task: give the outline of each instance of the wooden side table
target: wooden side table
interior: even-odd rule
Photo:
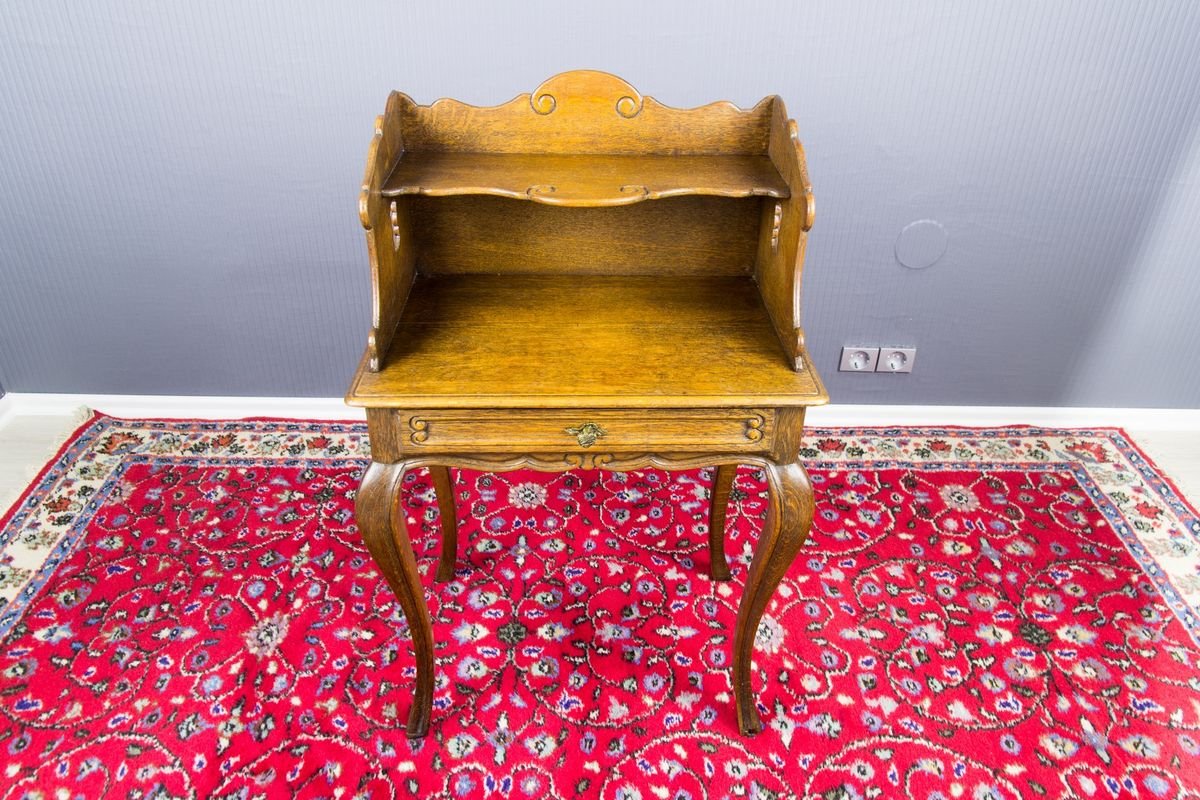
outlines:
[[[345,399],[366,409],[373,457],[356,498],[359,530],[407,616],[416,652],[417,678],[407,735],[424,736],[429,726],[434,678],[432,629],[399,498],[403,474],[420,466],[432,472],[443,522],[443,545],[437,580],[451,578],[457,546],[454,501],[448,466],[497,471],[528,467],[540,470],[716,467],[709,539],[712,578],[729,579],[724,553],[725,506],[737,464],[759,465],[767,476],[770,500],[736,622],[732,668],[739,727],[746,735],[762,729],[750,683],[753,640],[766,604],[807,536],[813,513],[812,488],[798,455],[806,408],[829,400],[809,361],[799,320],[801,272],[806,234],[813,221],[813,198],[796,129],[777,96],[744,110],[723,101],[687,111],[664,106],[611,74],[578,70],[562,74],[498,107],[476,107],[445,99],[423,106],[394,91],[376,125],[359,204],[373,268],[373,319],[366,352]]]

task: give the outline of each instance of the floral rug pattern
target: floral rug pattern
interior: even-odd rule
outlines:
[[[1200,525],[1195,512],[1119,430],[924,428],[815,430],[802,451],[818,496],[813,534],[768,608],[756,638],[755,684],[767,730],[753,738],[737,735],[728,663],[738,600],[766,505],[762,475],[743,467],[731,497],[727,541],[733,581],[710,581],[706,545],[710,471],[454,473],[461,542],[455,580],[433,584],[441,525],[426,472],[407,475],[403,500],[422,571],[438,649],[433,724],[423,742],[403,736],[414,671],[406,625],[353,526],[353,496],[369,454],[364,426],[351,423],[139,421],[98,416],[77,433],[0,525],[0,797],[76,797],[793,798],[1200,797]]]

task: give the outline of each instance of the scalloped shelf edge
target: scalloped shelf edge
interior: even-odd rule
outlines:
[[[487,195],[567,207],[610,207],[681,196],[713,196],[733,198],[759,197],[789,198],[789,188],[767,155],[584,155],[406,152],[380,190],[385,198],[418,195],[433,197]]]

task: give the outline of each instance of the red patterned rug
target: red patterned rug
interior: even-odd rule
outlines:
[[[769,607],[756,641],[756,684],[767,729],[754,739],[738,736],[730,692],[730,639],[748,561],[765,509],[763,480],[751,469],[740,470],[730,508],[731,583],[709,581],[705,543],[709,472],[455,474],[462,530],[456,581],[432,584],[439,544],[437,510],[424,472],[408,476],[405,499],[439,645],[433,724],[427,740],[404,738],[414,660],[397,607],[356,534],[351,501],[368,453],[362,425],[328,423],[127,421],[100,416],[78,431],[0,527],[0,797],[685,798],[831,798],[1200,797],[1199,524],[1195,513],[1118,430],[966,429],[820,430],[803,451],[818,493],[814,534]]]

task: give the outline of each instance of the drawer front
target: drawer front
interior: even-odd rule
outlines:
[[[590,411],[550,410],[464,410],[396,411],[395,424],[401,449],[407,452],[618,452],[693,451],[758,452],[768,448],[774,427],[775,409],[662,409],[633,412],[605,410]]]

